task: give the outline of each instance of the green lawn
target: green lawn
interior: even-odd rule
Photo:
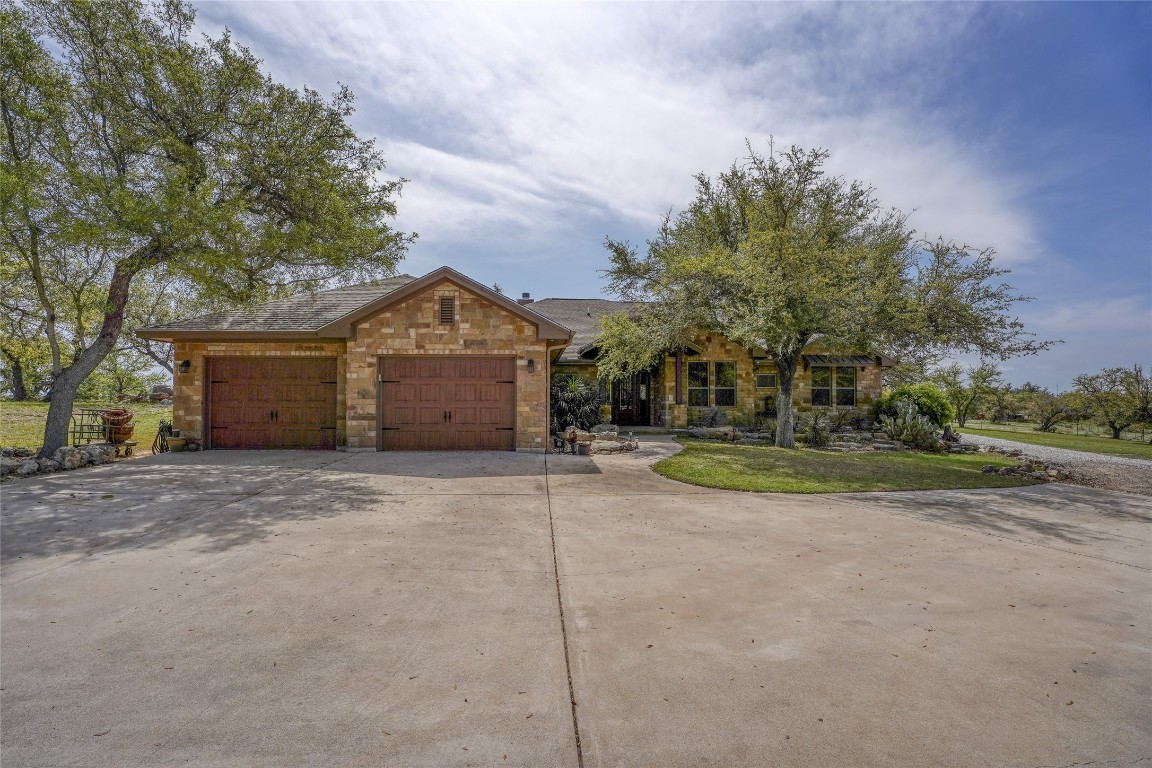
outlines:
[[[49,404],[42,402],[1,401],[0,406],[0,447],[21,447],[36,450],[42,445],[44,425]],[[99,402],[75,403],[77,408],[126,408],[135,414],[134,420],[136,425],[132,439],[138,441],[137,452],[149,451],[161,419],[172,421],[172,405],[134,403],[130,404]]]
[[[1118,440],[1099,436],[1078,435],[1063,433],[1046,433],[1022,427],[1015,428],[981,424],[978,428],[973,426],[974,422],[970,421],[966,427],[955,427],[959,432],[1018,441],[1024,443],[1096,453],[1139,458],[1152,459],[1152,444],[1134,440],[1122,439]]]
[[[700,486],[743,491],[793,493],[816,493],[1010,487],[1034,484],[1038,481],[1023,477],[981,473],[983,465],[1010,466],[1017,462],[991,454],[968,455],[893,452],[832,453],[801,449],[793,450],[762,446],[741,446],[709,441],[682,439],[683,451],[654,465],[656,472],[668,478]]]

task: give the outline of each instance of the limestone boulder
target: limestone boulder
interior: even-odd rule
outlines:
[[[74,469],[83,465],[85,454],[81,448],[65,446],[57,449],[52,458],[59,465],[61,469],[68,470]]]
[[[25,463],[26,458],[8,457],[2,457],[0,460],[0,476],[5,476],[16,473],[19,468]]]

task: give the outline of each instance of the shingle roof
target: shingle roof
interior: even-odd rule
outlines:
[[[291,297],[229,312],[206,315],[150,327],[149,331],[177,330],[182,331],[233,331],[278,332],[315,331],[417,279],[411,275],[403,274],[370,283],[350,286]]]
[[[548,298],[532,302],[528,307],[573,331],[573,337],[571,342],[561,355],[560,362],[570,363],[579,362],[593,362],[580,357],[581,353],[593,344],[600,331],[599,319],[605,315],[629,310],[637,304],[631,302],[597,299]]]

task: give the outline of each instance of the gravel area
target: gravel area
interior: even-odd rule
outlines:
[[[1116,456],[1029,444],[1005,439],[968,434],[963,434],[963,442],[1004,450],[1018,450],[1025,456],[1047,464],[1061,465],[1071,476],[1068,481],[1076,484],[1152,496],[1152,460]]]

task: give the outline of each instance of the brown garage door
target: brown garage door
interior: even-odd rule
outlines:
[[[380,357],[379,403],[380,427],[378,446],[384,450],[513,450],[515,430],[515,360],[508,358]]]
[[[207,360],[209,380],[208,405],[209,447],[221,449],[334,449],[336,445],[336,360],[332,358],[216,357]]]

